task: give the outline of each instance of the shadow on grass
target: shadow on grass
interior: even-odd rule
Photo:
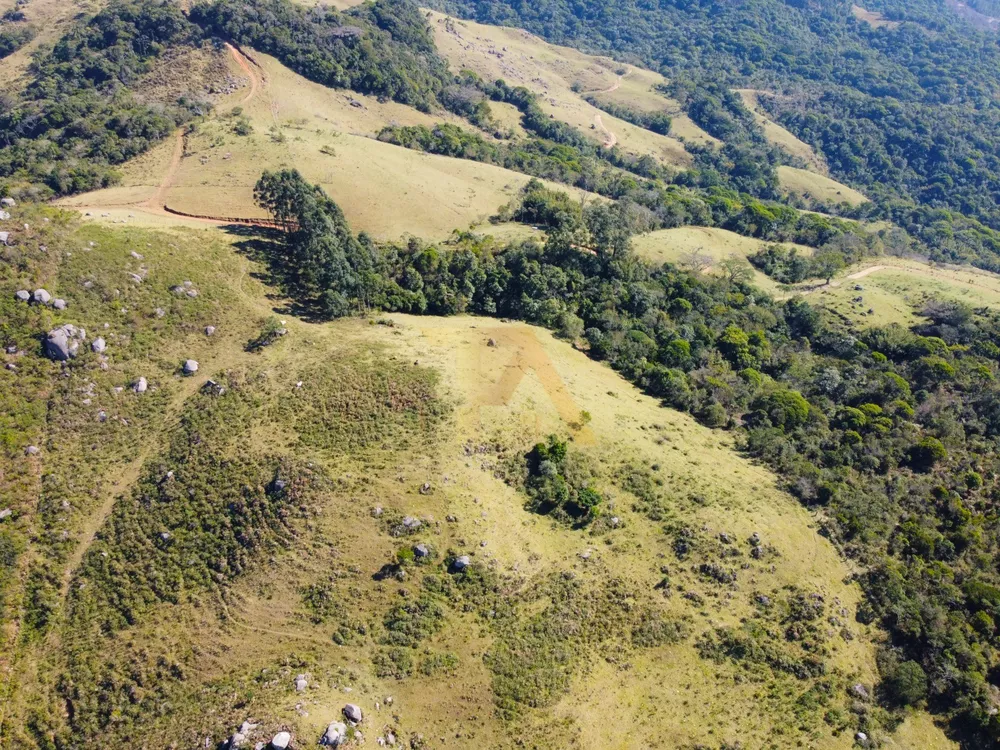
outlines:
[[[251,273],[253,277],[279,292],[266,295],[268,299],[274,303],[274,312],[280,315],[291,315],[308,322],[319,323],[328,321],[327,317],[323,315],[317,301],[312,298],[297,298],[290,296],[290,289],[294,283],[294,270],[285,263],[283,247],[285,232],[274,228],[236,224],[223,226],[223,231],[239,239],[233,244],[238,251],[250,260],[258,264],[264,271]]]

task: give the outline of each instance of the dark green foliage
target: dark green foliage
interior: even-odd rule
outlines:
[[[914,661],[904,661],[896,666],[889,675],[885,676],[885,686],[891,700],[903,705],[916,705],[927,696],[927,677],[922,667]]]
[[[665,112],[649,112],[634,109],[612,101],[604,101],[594,96],[584,96],[585,100],[592,105],[618,118],[640,127],[662,135],[668,135],[672,122],[670,116]]]
[[[28,24],[19,24],[10,23],[0,25],[0,60],[15,52],[33,39],[36,33],[34,27]]]
[[[202,32],[185,18],[178,5],[157,0],[117,0],[88,21],[72,28],[49,53],[40,55],[32,65],[30,83],[17,99],[0,105],[0,139],[6,147],[0,150],[0,182],[41,184],[54,193],[71,193],[105,186],[117,179],[111,167],[145,151],[190,117],[197,105],[187,101],[156,109],[136,101],[127,87],[150,69],[156,60],[168,47],[199,44]]]
[[[216,0],[196,5],[191,12],[191,19],[211,34],[240,43],[274,56],[284,64],[309,79],[333,88],[348,88],[364,93],[382,96],[425,109],[436,101],[436,95],[450,79],[445,64],[436,54],[430,30],[416,5],[406,0],[378,0],[341,13],[328,5],[308,8],[283,0],[262,0],[251,5],[235,0]]]
[[[527,475],[524,482],[524,488],[530,499],[527,507],[534,512],[552,517],[576,527],[586,526],[599,516],[604,498],[592,485],[593,471],[583,456],[569,451],[567,442],[551,434],[545,443],[537,443],[526,456]]]

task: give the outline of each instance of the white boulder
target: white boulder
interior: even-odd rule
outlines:
[[[51,296],[49,292],[43,288],[36,289],[32,296],[33,301],[38,304],[48,304],[51,300]]]
[[[347,727],[345,723],[335,721],[330,723],[320,740],[321,745],[333,747],[338,747],[346,743],[347,735]]]
[[[195,360],[189,359],[184,362],[183,367],[183,372],[187,375],[191,375],[198,371],[199,367],[199,363]]]
[[[348,721],[354,724],[360,723],[363,719],[363,714],[361,708],[355,704],[346,704],[342,710],[345,717]]]
[[[145,377],[139,377],[133,385],[133,390],[137,393],[145,393],[148,388],[148,383]]]
[[[271,747],[275,750],[285,750],[290,746],[291,740],[291,736],[289,732],[285,731],[280,731],[271,739]]]
[[[94,352],[99,354],[104,352],[106,349],[106,341],[102,337],[98,337],[92,342],[91,347]]]
[[[46,355],[58,361],[64,361],[76,356],[79,348],[79,343],[86,338],[86,331],[71,324],[65,324],[48,332],[45,344]]]

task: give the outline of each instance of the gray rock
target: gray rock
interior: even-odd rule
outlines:
[[[458,556],[453,562],[452,567],[453,572],[459,572],[463,571],[471,565],[471,561],[470,557],[466,555]]]
[[[860,683],[856,683],[851,688],[851,693],[858,699],[866,701],[870,699],[870,693],[864,685]]]
[[[210,325],[205,327],[205,335],[207,336],[213,336],[216,330],[215,326]]]
[[[296,692],[301,692],[305,690],[308,686],[308,682],[305,675],[301,674],[295,678],[294,683],[295,688]]]
[[[25,454],[29,456],[34,456],[40,454],[40,449],[34,445],[30,445],[25,448]]]
[[[0,220],[1,220],[5,221],[10,219],[11,217],[10,213],[6,211],[0,210]]]
[[[430,556],[430,550],[426,544],[420,543],[422,544],[417,544],[414,548],[414,553],[416,557],[421,558],[426,558]]]
[[[345,717],[348,721],[354,724],[362,723],[363,715],[361,708],[354,704],[346,704],[342,710]]]
[[[5,246],[9,244],[10,233],[6,231],[2,231],[4,232],[0,232],[0,243],[3,243]]]
[[[139,393],[145,393],[148,388],[148,384],[146,378],[140,376],[133,385],[134,392]]]
[[[70,324],[65,324],[48,332],[45,344],[46,355],[53,359],[59,361],[64,361],[76,356],[79,348],[79,343],[86,338],[85,330]]]
[[[130,256],[137,260],[143,260],[144,256],[141,254],[135,251],[131,251]]]
[[[0,199],[0,205],[7,207],[12,207],[16,206],[16,202],[13,198],[7,197],[3,197],[5,198]]]
[[[102,337],[98,337],[92,342],[91,346],[92,350],[96,353],[103,353],[106,349],[106,341]]]
[[[128,273],[129,278],[135,283],[140,285],[143,281],[143,277],[141,275],[134,273]]]
[[[291,740],[291,736],[289,732],[285,731],[280,731],[272,739],[270,745],[275,750],[285,750],[290,746]]]
[[[26,290],[18,290],[15,294],[16,299],[21,302],[28,302],[31,298],[31,294]]]
[[[36,289],[32,295],[32,299],[35,303],[42,304],[48,304],[51,300],[51,296],[49,292],[43,288]]]
[[[334,721],[330,723],[320,740],[321,745],[333,747],[338,747],[346,743],[347,735],[347,725],[341,722]]]
[[[246,746],[247,739],[245,734],[238,731],[231,736],[226,744],[227,750],[237,750]]]
[[[65,300],[61,298],[55,298],[52,303],[53,307],[58,310],[64,310],[67,308],[67,304]]]
[[[423,523],[419,519],[412,516],[405,516],[402,522],[403,527],[410,531],[415,530],[419,528]]]
[[[13,512],[10,508],[6,508],[1,510],[0,511],[0,521],[4,520],[12,516]]]
[[[199,365],[197,361],[192,359],[189,359],[184,362],[183,367],[183,372],[187,375],[191,375],[198,371]]]

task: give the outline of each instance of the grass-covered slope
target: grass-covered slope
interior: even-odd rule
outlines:
[[[221,743],[249,718],[255,743],[286,727],[301,745],[312,745],[347,700],[363,706],[367,737],[440,738],[493,747],[512,747],[528,735],[540,747],[681,745],[754,735],[784,746],[849,747],[855,721],[851,686],[875,682],[873,630],[852,620],[861,595],[831,544],[818,535],[808,514],[761,468],[738,456],[730,440],[638,393],[617,375],[539,328],[481,318],[406,317],[308,325],[286,314],[259,279],[268,273],[213,229],[161,231],[77,225],[62,214],[15,208],[16,219],[33,227],[6,250],[4,293],[5,395],[4,498],[14,498],[0,531],[5,556],[2,739],[26,747]],[[598,492],[604,513],[582,530],[532,511],[519,486],[525,452],[550,433],[571,438],[565,476]],[[38,336],[59,322],[72,322],[108,342],[103,355],[85,349],[65,367],[44,358]],[[12,291],[39,286],[68,301],[62,312],[14,301]],[[470,555],[468,573],[449,573],[454,555]],[[194,377],[179,374],[187,357],[201,364]],[[149,383],[143,394],[130,387],[141,376]]]

